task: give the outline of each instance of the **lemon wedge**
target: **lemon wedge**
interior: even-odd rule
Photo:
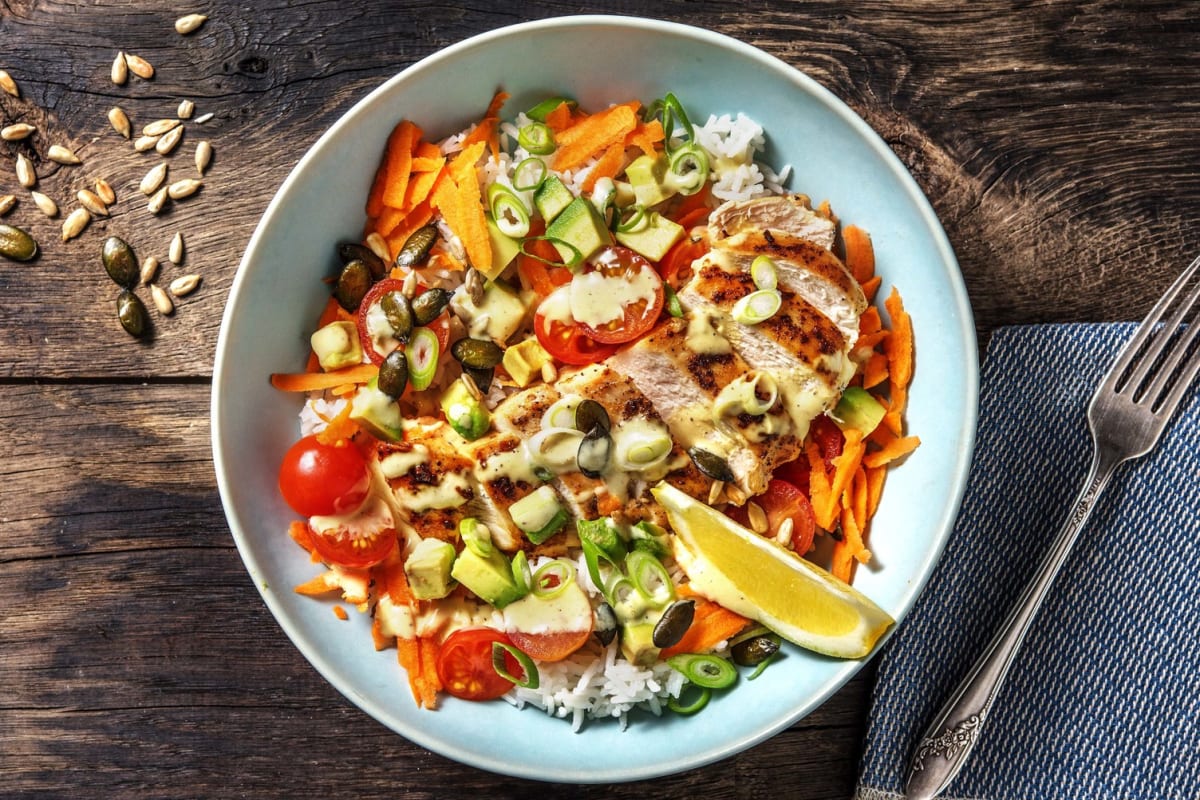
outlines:
[[[665,510],[674,532],[673,543],[675,558],[697,592],[744,616],[752,618],[797,645],[826,655],[843,658],[860,658],[867,655],[894,620],[866,596],[824,570],[767,539],[739,525],[721,513],[668,484],[662,482],[651,491]]]

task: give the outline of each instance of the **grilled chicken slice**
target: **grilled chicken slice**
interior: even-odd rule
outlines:
[[[431,537],[451,542],[457,542],[459,521],[473,514],[469,505],[476,497],[472,473],[473,463],[462,454],[466,442],[448,424],[431,418],[421,418],[405,424],[405,441],[397,443],[379,443],[374,467],[389,487],[403,518],[422,539]]]
[[[522,532],[513,522],[509,510],[514,503],[535,491],[542,483],[534,473],[533,467],[523,446],[521,437],[511,433],[495,433],[465,444],[464,453],[473,463],[473,485],[476,491],[474,507],[479,514],[479,520],[487,524],[492,533],[494,542],[502,550],[513,551],[526,545],[527,541]]]
[[[811,209],[808,198],[802,195],[788,195],[729,201],[715,209],[709,219],[709,235],[714,244],[724,238],[733,236],[745,231],[760,233],[784,234],[795,238],[808,240],[827,250],[833,246],[836,233],[836,224],[831,220],[816,213]]]

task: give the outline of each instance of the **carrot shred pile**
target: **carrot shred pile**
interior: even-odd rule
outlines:
[[[623,153],[626,137],[635,131],[638,125],[637,111],[640,105],[637,101],[614,106],[584,118],[556,133],[557,150],[554,155],[553,168],[560,171],[572,170],[581,166],[592,157],[618,145]]]
[[[693,621],[681,639],[675,644],[662,650],[660,655],[664,659],[680,653],[701,653],[710,651],[720,643],[729,639],[741,632],[749,625],[750,620],[698,594],[686,584],[676,589],[680,597],[694,600],[695,606]]]

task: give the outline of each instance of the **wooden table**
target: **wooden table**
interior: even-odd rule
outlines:
[[[7,797],[515,797],[545,795],[547,786],[485,773],[431,754],[383,728],[332,690],[294,649],[266,611],[235,551],[216,492],[209,443],[209,384],[220,316],[239,258],[266,203],[298,158],[328,125],[386,77],[442,47],[504,24],[576,11],[612,11],[688,22],[745,39],[805,71],[848,103],[887,140],[931,198],[959,257],[982,337],[1005,323],[1137,319],[1199,248],[1193,222],[1200,216],[1200,56],[1200,8],[1188,2],[889,2],[828,3],[628,2],[574,6],[542,2],[439,4],[330,0],[197,3],[211,19],[188,37],[174,32],[175,11],[145,0],[88,4],[9,0],[0,12],[0,62],[21,88],[19,99],[0,92],[0,120],[37,124],[34,138],[0,145],[0,192],[21,198],[3,221],[24,226],[43,244],[40,258],[25,265],[0,261],[0,443],[9,455],[0,471],[0,793]],[[770,741],[723,763],[658,781],[609,787],[550,787],[549,793],[584,797],[845,798],[852,794],[871,684],[870,668],[818,711]],[[193,147],[206,138],[216,154],[202,190],[154,217],[136,186],[153,161],[114,133],[105,112],[119,104],[137,124],[173,115],[184,98],[196,104],[182,144],[169,158],[173,179],[190,176]],[[160,282],[195,273],[203,282],[168,318],[154,316],[153,336],[135,341],[116,324],[115,287],[100,269],[100,242],[113,233],[164,262]],[[36,162],[40,190],[72,209],[74,191],[103,176],[118,192],[113,211],[67,244],[12,176],[20,152]],[[145,57],[157,70],[152,80],[109,81],[110,63],[121,50]],[[45,158],[54,142],[73,148],[84,164],[62,167]],[[168,263],[168,243],[177,231],[187,242],[183,266]]]

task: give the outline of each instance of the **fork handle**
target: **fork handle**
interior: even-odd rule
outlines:
[[[925,732],[912,757],[906,791],[907,800],[928,800],[937,796],[959,772],[978,741],[980,733],[1012,663],[1041,604],[1091,512],[1095,502],[1107,485],[1117,466],[1124,460],[1105,448],[1097,448],[1083,489],[1071,508],[1071,512],[1033,578],[1023,592],[1019,601],[970,672]]]

